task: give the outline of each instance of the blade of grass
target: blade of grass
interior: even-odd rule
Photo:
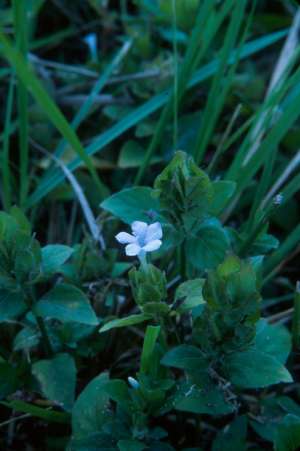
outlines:
[[[266,98],[270,97],[270,95],[286,82],[288,76],[297,60],[299,49],[299,47],[297,52],[298,37],[297,37],[300,27],[300,8],[294,18],[294,19],[288,35],[279,57],[267,91]],[[263,173],[256,190],[249,217],[248,228],[250,228],[254,223],[256,212],[260,207],[262,200],[271,184],[273,168],[276,158],[277,148],[275,148],[273,153],[269,159],[265,161]],[[264,133],[263,118],[257,122],[255,129],[253,131],[253,143],[248,152],[244,161],[244,165],[249,161],[258,148]],[[275,115],[276,111],[277,110],[270,111],[270,118]]]
[[[266,93],[266,98],[268,98],[280,85],[284,83],[293,64],[293,60],[295,59],[295,52],[298,42],[298,36],[300,25],[300,8],[294,17],[293,22],[277,62]],[[252,146],[248,151],[244,161],[244,165],[250,160],[252,156],[257,150],[264,134],[264,117],[262,116],[256,125],[255,129],[253,129],[252,138]]]
[[[142,105],[136,108],[133,112],[129,114],[123,119],[104,132],[94,138],[91,143],[86,149],[87,155],[92,155],[102,150],[106,146],[134,126],[166,104],[169,98],[169,91],[157,95]],[[270,35],[259,38],[245,44],[240,54],[240,58],[245,58],[262,50],[275,43],[286,35],[288,31],[284,30],[283,31],[272,33]],[[57,172],[40,184],[30,197],[27,204],[27,208],[31,207],[37,203],[51,191],[57,187],[64,179],[60,171],[55,171]],[[194,74],[188,86],[190,88],[194,87],[214,74],[218,66],[216,60],[201,68]],[[67,167],[72,171],[81,166],[81,160],[75,158]],[[228,63],[233,64],[238,53],[234,51]]]
[[[231,133],[235,123],[240,113],[242,108],[242,104],[240,102],[234,111],[234,112],[229,122],[214,154],[207,168],[207,173],[210,174],[213,172],[216,167],[219,160],[222,155],[226,150],[226,144],[228,141],[230,135],[231,139],[234,136]],[[240,126],[239,130],[239,132],[241,128]]]
[[[174,93],[173,98],[174,98],[173,111],[174,122],[173,139],[173,145],[175,150],[177,148],[178,134],[178,51],[176,35],[177,33],[177,25],[176,8],[176,4],[175,0],[172,0],[172,16],[173,38],[173,47],[174,69],[174,85],[173,89]]]
[[[88,116],[90,112],[96,97],[101,91],[106,84],[109,78],[118,65],[128,52],[132,44],[131,40],[124,43],[124,44],[120,50],[113,59],[106,67],[103,73],[95,84],[93,88],[83,104],[82,105],[71,123],[72,130],[77,130],[79,126]],[[64,151],[67,144],[66,140],[62,140],[55,151],[55,157],[60,157]]]
[[[300,235],[300,223],[287,237],[281,244],[278,248],[266,261],[264,267],[264,275],[268,280],[271,273],[274,274],[274,270],[279,266],[281,267],[288,255],[293,251],[299,249]]]
[[[294,170],[299,166],[300,162],[300,149],[288,164],[282,173],[277,179],[273,186],[272,186],[267,194],[261,203],[260,209],[261,208],[262,209],[266,207],[266,206],[272,199],[280,189],[281,187],[289,177]],[[283,201],[287,200],[285,199],[287,198],[283,197]],[[300,186],[299,184],[298,189]]]
[[[20,170],[19,193],[19,201],[21,207],[25,204],[29,187],[29,176],[28,172],[29,158],[28,133],[28,95],[26,87],[18,73],[17,82],[17,99],[19,122],[18,134],[19,136],[19,166]],[[24,64],[27,65],[28,41],[27,16],[27,8],[25,0],[13,0],[12,4],[13,9],[15,36],[16,46],[23,58]]]
[[[221,24],[229,12],[232,5],[232,0],[226,0],[220,12],[216,15],[214,4],[211,0],[205,0],[200,6],[197,16],[196,21],[191,37],[189,41],[184,59],[182,63],[180,72],[178,76],[177,93],[176,91],[177,109],[179,106],[183,97],[189,81],[200,61],[205,55],[209,45]],[[161,140],[172,111],[174,100],[174,92],[172,90],[169,96],[168,102],[160,117],[153,136],[145,154],[144,159],[138,171],[134,181],[135,185],[140,184],[147,167]],[[199,41],[201,44],[199,47]]]
[[[12,116],[12,111],[14,96],[14,85],[15,81],[13,76],[11,76],[8,93],[6,109],[5,118],[5,123],[3,137],[3,158],[1,167],[2,171],[3,183],[3,204],[6,211],[9,211],[12,205],[12,184],[11,180],[10,159],[9,153],[10,143],[11,122]]]
[[[32,95],[48,116],[50,120],[70,144],[79,156],[80,158],[80,162],[84,162],[89,170],[103,198],[106,196],[106,189],[99,177],[88,154],[86,152],[82,146],[76,134],[69,124],[64,116],[45,90],[42,85],[28,65],[26,65],[22,56],[18,51],[14,49],[8,38],[0,30],[0,40],[2,53],[5,57],[15,69],[22,82],[31,93]]]
[[[236,42],[238,35],[244,16],[247,1],[239,1],[236,5],[232,13],[231,19],[226,33],[223,46],[220,52],[219,63],[218,69],[212,83],[211,87],[199,130],[197,135],[193,153],[196,162],[199,164],[202,160],[205,153],[218,118],[224,104],[226,96],[231,85],[238,62],[238,57],[236,62],[232,65],[228,75],[225,80],[225,74],[228,67],[228,60]],[[242,44],[246,37],[249,24],[248,20],[248,25],[245,29],[244,35],[241,41],[240,48],[242,48]]]
[[[294,124],[300,114],[300,104],[298,103],[300,99],[300,91],[286,107],[277,121],[273,126],[270,131],[262,142],[260,147],[260,151],[255,153],[249,162],[245,165],[243,165],[243,156],[247,150],[247,146],[249,143],[249,137],[251,130],[248,134],[242,146],[241,152],[236,158],[239,162],[237,165],[235,160],[226,175],[226,179],[234,180],[238,183],[237,190],[239,196],[244,190],[265,161],[267,161],[271,154],[274,150],[290,127]],[[278,98],[282,97],[282,96],[291,85],[297,85],[300,81],[300,70],[298,69],[290,78],[287,83],[266,102],[267,104],[266,108],[270,111],[269,107],[270,103],[270,99],[278,103]]]
[[[298,174],[289,182],[281,192],[283,200],[282,204],[283,203],[287,202],[300,188],[300,174]]]
[[[299,78],[299,71],[297,70],[291,77],[286,79],[285,83],[281,84],[278,89],[274,90],[269,96],[265,98],[264,102],[254,115],[255,119],[248,133],[241,146],[232,163],[228,169],[226,174],[226,178],[231,179],[236,179],[240,173],[241,169],[247,166],[250,160],[245,163],[249,149],[252,149],[254,131],[258,128],[258,124],[260,124],[260,130],[262,126],[266,132],[274,121],[274,112],[282,102],[282,108],[286,106],[289,102],[287,100],[281,101],[289,90],[298,84]],[[290,62],[290,69],[291,69],[299,55],[299,48]],[[297,92],[292,95],[294,97]],[[259,141],[261,142],[261,136]]]
[[[49,157],[53,159],[57,165],[61,168],[70,184],[71,185],[80,205],[85,219],[91,234],[96,243],[99,243],[101,249],[105,251],[105,243],[101,232],[87,199],[80,185],[75,177],[69,170],[63,162],[53,155],[52,155],[43,148],[36,143],[34,141],[33,144],[37,149],[45,154]]]
[[[132,44],[132,40],[127,40],[112,60],[106,67],[104,71],[93,87],[90,93],[76,114],[72,121],[70,125],[75,132],[85,119],[86,120],[90,113],[96,97],[101,91],[108,81],[111,75],[123,59],[127,54]],[[54,156],[59,159],[63,154],[68,144],[68,142],[64,139],[59,142],[59,143],[54,152]],[[47,172],[46,177],[51,176],[56,171],[49,168]],[[43,184],[43,178],[40,183]]]

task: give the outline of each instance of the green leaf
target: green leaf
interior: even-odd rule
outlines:
[[[209,207],[209,213],[213,216],[218,216],[221,214],[231,198],[234,195],[236,187],[236,183],[231,181],[214,181],[213,184],[214,195],[213,196],[212,202]]]
[[[300,417],[292,415],[287,415],[282,422],[278,427],[275,434],[274,447],[275,451],[295,451],[299,450],[300,446]]]
[[[59,245],[48,245],[42,248],[42,269],[43,273],[48,274],[53,274],[59,271],[61,266],[65,263],[72,254],[74,250],[70,246]]]
[[[175,297],[175,306],[178,301],[183,300],[179,306],[176,310],[180,313],[184,312],[205,303],[202,292],[205,281],[206,280],[198,278],[198,279],[191,280],[184,282],[178,286],[176,290]]]
[[[255,349],[246,351],[232,354],[227,356],[224,360],[224,370],[226,373],[226,377],[235,385],[242,388],[257,388],[266,387],[283,382],[288,383],[294,381],[286,368],[275,358],[268,354]]]
[[[0,290],[0,322],[6,321],[7,319],[11,319],[17,317],[21,315],[25,312],[27,308],[24,302],[23,295],[20,293],[15,292],[11,292],[4,290]]]
[[[231,450],[245,451],[247,448],[246,437],[247,439],[247,419],[245,415],[238,417],[217,434],[217,436],[213,443],[212,451],[233,451]]]
[[[82,291],[72,285],[66,284],[59,284],[43,296],[38,302],[36,308],[38,314],[44,317],[48,317],[57,319],[61,321],[72,321],[90,325],[98,325],[98,320],[90,304],[88,299]]]
[[[120,153],[118,162],[118,166],[123,169],[134,168],[139,167],[143,161],[144,155],[145,150],[138,142],[131,140],[126,142],[122,148]],[[161,161],[161,157],[153,157],[150,163],[151,164],[157,163]]]
[[[154,350],[156,342],[158,338],[160,331],[160,326],[147,326],[146,332],[145,334],[142,353],[141,358],[140,371],[146,373],[148,372],[151,367],[151,363]]]
[[[230,413],[234,410],[234,406],[230,402],[226,402],[224,390],[211,381],[209,377],[205,374],[195,374],[187,382],[183,383],[174,398],[173,403],[174,407],[178,410],[190,412],[198,414],[225,415]]]
[[[217,220],[211,219],[204,221],[197,231],[197,237],[192,238],[187,241],[187,256],[190,264],[197,268],[202,270],[215,268],[220,263],[224,260],[226,252],[229,248],[229,240],[225,230]]]
[[[146,447],[143,443],[133,440],[120,440],[118,443],[118,447],[120,451],[142,451],[146,449]]]
[[[66,424],[70,423],[70,416],[68,413],[51,410],[47,408],[42,408],[26,402],[19,400],[15,400],[7,402],[2,402],[3,405],[12,409],[13,411],[27,413],[34,417],[40,418],[48,422],[52,422],[57,423]]]
[[[126,384],[124,380],[118,379],[114,379],[108,381],[105,387],[105,389],[109,397],[126,411],[130,414],[132,413],[131,398],[129,391],[128,385]]]
[[[137,314],[135,315],[131,315],[131,316],[119,319],[112,320],[107,323],[101,328],[99,332],[101,333],[105,332],[114,328],[118,328],[135,325],[136,324],[142,323],[150,319],[151,319],[151,315],[141,314]]]
[[[91,381],[83,390],[80,394],[75,403],[72,412],[72,428],[73,436],[78,439],[84,438],[93,433],[101,430],[106,421],[110,418],[107,410],[109,403],[109,397],[107,392],[105,389],[106,385],[109,380],[107,373],[102,373]]]
[[[289,355],[291,351],[292,346],[290,333],[288,331],[285,327],[279,324],[273,325],[269,324],[264,320],[260,320],[257,325],[257,329],[255,341],[254,345],[256,349],[275,357],[280,363],[285,364]]]
[[[208,364],[199,348],[189,345],[181,345],[174,348],[167,352],[160,362],[164,365],[172,367],[179,368],[186,370],[190,370],[207,371]]]
[[[13,346],[14,351],[26,350],[27,351],[32,347],[34,347],[38,345],[40,340],[40,334],[37,328],[33,327],[25,327],[19,331],[16,335],[14,339]]]
[[[158,200],[152,197],[153,189],[146,187],[137,187],[125,189],[104,200],[100,206],[122,220],[124,223],[130,224],[136,220],[148,222],[152,220],[157,220],[159,215],[159,209],[160,209]]]
[[[41,360],[32,365],[32,373],[36,378],[40,384],[42,392],[46,398],[56,403],[67,411],[71,410],[74,402],[76,378],[76,367],[73,358],[68,354],[63,353],[57,355],[51,359]]]
[[[2,399],[16,391],[20,384],[19,380],[18,379],[18,370],[9,363],[5,361],[0,361],[0,399]]]

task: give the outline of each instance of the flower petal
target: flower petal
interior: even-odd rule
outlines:
[[[146,243],[147,243],[154,240],[159,240],[161,239],[163,234],[162,231],[162,227],[160,223],[158,222],[156,222],[148,226],[146,234]]]
[[[148,227],[147,223],[139,221],[134,221],[131,225],[132,231],[135,236],[139,237],[143,237],[146,233]]]
[[[115,237],[118,242],[122,244],[125,244],[132,243],[136,242],[136,237],[133,236],[126,232],[119,232]]]
[[[159,249],[162,244],[162,241],[160,240],[153,240],[146,244],[142,249],[143,251],[147,252],[151,252],[156,250]]]
[[[135,256],[139,254],[141,250],[141,247],[137,244],[133,243],[135,244],[128,244],[125,248],[125,252],[127,256]]]

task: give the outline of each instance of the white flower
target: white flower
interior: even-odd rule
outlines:
[[[129,376],[128,378],[128,382],[131,386],[132,388],[137,389],[141,386],[140,385],[139,382],[135,379],[133,377]]]
[[[147,252],[151,252],[159,249],[162,243],[161,239],[162,237],[162,228],[160,223],[158,222],[148,225],[147,223],[139,221],[135,221],[131,224],[132,234],[121,232],[116,235],[116,240],[122,244],[126,244],[125,251],[127,256],[136,256],[143,257]]]

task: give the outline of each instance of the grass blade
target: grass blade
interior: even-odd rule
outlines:
[[[18,74],[17,81],[17,98],[19,121],[19,161],[20,173],[19,202],[22,207],[25,204],[29,187],[29,178],[28,169],[29,163],[28,126],[28,94],[26,88]],[[25,0],[13,0],[12,4],[13,6],[14,23],[16,46],[18,50],[23,57],[24,65],[27,65],[28,41],[27,16],[27,8]]]
[[[11,123],[12,115],[12,111],[14,96],[14,77],[12,76],[10,81],[7,102],[5,117],[5,123],[3,137],[3,158],[1,167],[2,171],[3,181],[3,204],[6,211],[9,211],[12,205],[12,184],[10,166],[9,150],[10,144]]]
[[[228,60],[235,44],[242,21],[245,13],[246,1],[241,1],[237,3],[232,15],[230,23],[228,27],[224,42],[223,48],[221,49],[218,69],[212,83],[207,102],[204,112],[199,131],[197,135],[193,154],[196,162],[199,164],[202,160],[218,118],[224,104],[225,99],[233,78],[238,61],[238,59],[232,66],[226,80],[224,80],[226,71],[228,67]],[[246,31],[242,40],[243,41],[246,37]]]

